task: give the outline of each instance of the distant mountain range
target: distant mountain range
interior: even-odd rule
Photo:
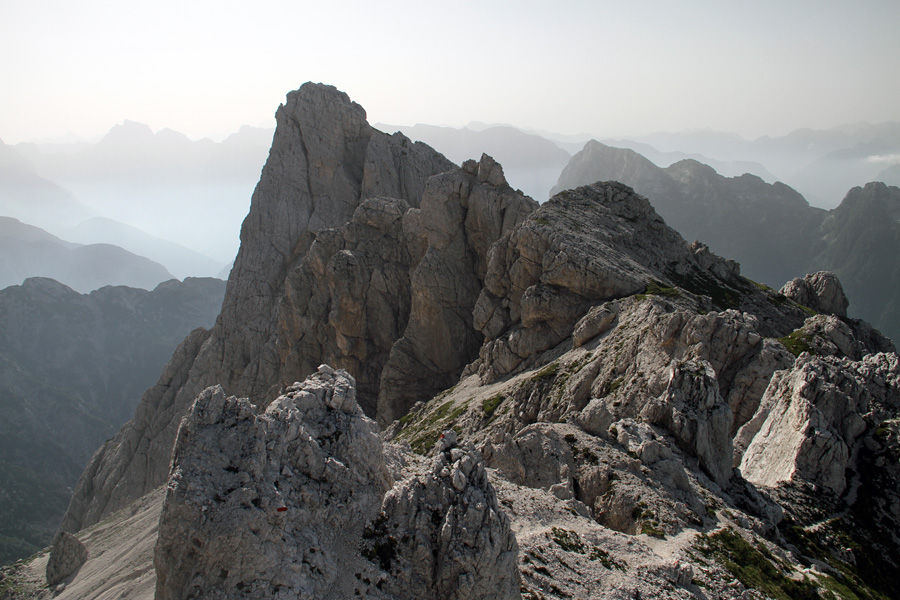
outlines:
[[[144,390],[153,384],[177,345],[196,327],[211,327],[220,309],[226,283],[215,278],[164,282],[151,291],[122,287],[108,287],[83,295],[52,279],[34,278],[0,291],[0,489],[0,564],[29,554],[48,543],[65,509],[70,492],[91,454],[131,416]]]
[[[863,123],[824,130],[799,129],[782,136],[774,137],[764,136],[750,142],[736,135],[710,131],[675,133],[661,133],[633,138],[633,141],[649,145],[659,152],[678,152],[701,155],[713,160],[700,160],[719,169],[713,161],[747,161],[761,164],[781,181],[790,185],[802,194],[811,204],[826,208],[836,207],[848,189],[873,181],[883,181],[889,184],[899,184],[897,167],[900,163],[900,122],[889,122],[876,124]],[[605,141],[608,145],[620,147],[633,147],[620,141]],[[771,181],[765,174],[749,168],[748,171]],[[731,175],[727,170],[720,170],[720,174]],[[656,163],[662,167],[670,164]]]
[[[164,265],[177,278],[181,279],[191,276],[200,276],[217,277],[224,267],[222,263],[181,245],[146,233],[138,228],[104,217],[94,217],[69,228],[65,233],[66,240],[86,244],[101,242],[115,245]]]
[[[503,125],[490,126],[478,129],[441,127],[429,125],[399,126],[378,123],[375,127],[387,133],[398,131],[416,141],[421,141],[435,148],[456,164],[460,164],[469,159],[478,160],[484,152],[503,164],[504,173],[512,186],[519,189],[539,202],[549,199],[549,191],[555,182],[561,170],[572,155],[552,141],[538,135],[527,133],[514,127]]]
[[[45,229],[76,223],[95,215],[93,211],[77,200],[73,194],[59,185],[37,174],[35,167],[14,148],[0,142],[0,215],[12,217]]]
[[[93,236],[72,238],[83,243],[113,243],[159,262],[175,275],[209,276],[234,259],[238,245],[238,232],[270,145],[273,130],[246,126],[219,143],[206,139],[194,141],[168,128],[154,133],[147,125],[125,120],[96,143],[17,144],[13,147],[0,144],[0,213],[40,227],[66,240],[71,228],[93,217],[110,219],[191,250],[196,255],[172,261],[162,252],[154,253],[118,242],[123,237],[97,225],[85,227]],[[749,172],[770,183],[781,180],[801,193],[814,207],[835,208],[849,188],[874,181],[900,185],[900,123],[885,123],[876,125],[862,124],[826,130],[799,129],[783,136],[746,140],[734,134],[711,131],[662,133],[602,141],[608,145],[636,150],[662,169],[686,158],[710,165],[721,175],[736,176]],[[540,202],[546,201],[570,155],[581,150],[588,137],[529,131],[506,125],[474,123],[464,128],[375,124],[386,133],[400,131],[412,139],[427,143],[458,164],[486,153],[501,163],[511,184]],[[196,253],[208,257],[220,266],[215,270]]]
[[[95,144],[19,144],[14,147],[0,146],[0,164],[17,173],[14,183],[0,182],[0,213],[39,226],[63,238],[74,227],[91,218],[100,217],[107,219],[103,228],[95,224],[80,229],[81,241],[96,242],[122,238],[122,234],[110,231],[109,219],[140,230],[150,236],[190,249],[192,256],[181,253],[176,266],[162,257],[171,253],[171,247],[146,256],[164,263],[176,275],[211,275],[233,260],[237,250],[240,225],[249,207],[249,200],[270,146],[272,130],[245,126],[221,142],[207,140],[192,141],[182,134],[167,129],[154,133],[145,125],[125,120]],[[144,252],[123,244],[130,251]],[[130,241],[137,241],[129,232]]]
[[[591,140],[570,162],[561,175],[553,193],[600,180],[622,181],[650,199],[660,215],[686,238],[703,240],[714,252],[737,259],[745,275],[776,288],[792,278],[822,269],[832,270],[840,276],[851,303],[850,313],[869,321],[894,339],[900,339],[900,271],[895,264],[900,253],[900,188],[873,183],[851,189],[838,207],[830,211],[810,206],[801,194],[783,183],[768,184],[758,177],[747,174],[731,178],[722,176],[709,166],[693,160],[683,160],[663,169],[632,150],[612,147]]]
[[[675,133],[658,133],[627,138],[603,138],[602,142],[608,146],[633,149],[663,169],[686,158],[712,166],[719,174],[730,177],[751,173],[770,183],[781,181],[797,190],[814,206],[832,208],[838,205],[848,189],[873,181],[882,181],[891,185],[900,185],[900,123],[852,125],[828,130],[799,129],[783,136],[765,136],[751,141],[734,134],[712,131],[695,131]],[[400,131],[412,139],[427,143],[457,163],[485,152],[503,164],[509,182],[541,202],[546,200],[553,183],[547,184],[553,170],[561,171],[561,154],[549,146],[550,142],[569,155],[579,152],[591,137],[562,135],[550,132],[521,130],[508,125],[473,123],[463,128],[438,127],[427,125],[403,126],[375,124],[386,132]]]
[[[501,166],[488,156],[455,167],[435,149],[372,129],[361,106],[332,86],[309,83],[289,94],[276,113],[277,131],[242,233],[242,242],[215,326],[188,336],[123,428],[99,448],[79,479],[53,548],[0,573],[16,596],[72,598],[493,598],[897,598],[900,566],[900,362],[893,344],[864,322],[847,316],[842,284],[832,273],[812,273],[776,291],[742,277],[734,261],[676,233],[643,197],[621,182],[593,183],[560,193],[541,205],[507,185]],[[897,221],[896,190],[879,183],[852,189],[838,211],[814,209],[793,189],[749,175],[727,179],[694,159],[660,169],[633,152],[590,144],[566,172],[596,178],[589,155],[611,170],[646,181],[658,206],[681,207],[685,224],[726,228],[716,243],[764,245],[775,263],[836,252],[845,267],[891,279],[896,247],[884,242]],[[35,339],[50,322],[30,301],[10,318],[38,324]],[[63,293],[45,280],[29,283],[53,298]],[[46,360],[63,361],[71,354],[52,347]],[[822,244],[807,248],[807,232]]]
[[[274,130],[245,126],[219,143],[206,139],[192,141],[183,134],[169,129],[163,129],[155,133],[145,124],[127,120],[115,126],[95,144],[59,144],[47,145],[28,143],[17,144],[15,148],[44,177],[63,184],[105,181],[140,181],[144,184],[182,182],[241,182],[247,179],[258,179]]]
[[[0,217],[0,288],[20,284],[29,277],[46,277],[55,279],[80,292],[86,293],[107,285],[124,285],[149,290],[174,277],[162,265],[111,244],[78,244],[65,241],[41,229],[8,217]]]

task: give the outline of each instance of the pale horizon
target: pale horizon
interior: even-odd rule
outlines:
[[[64,137],[97,138],[125,119],[147,124],[154,132],[168,127],[193,139],[220,139],[244,125],[271,128],[275,111],[287,93],[309,80],[335,85],[366,109],[370,121],[402,125],[421,123],[461,127],[472,121],[509,124],[520,128],[597,137],[638,136],[661,131],[713,130],[737,134],[746,139],[783,135],[799,128],[828,129],[854,123],[900,121],[900,79],[893,75],[900,58],[900,40],[893,31],[900,20],[900,3],[872,0],[856,3],[759,2],[751,4],[652,1],[628,3],[566,1],[552,6],[537,2],[458,3],[439,7],[397,0],[376,5],[356,3],[212,2],[134,4],[95,0],[80,2],[2,0],[0,48],[7,58],[0,66],[0,136],[7,144]]]

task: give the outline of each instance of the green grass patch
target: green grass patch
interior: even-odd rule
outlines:
[[[540,383],[555,378],[559,370],[560,366],[558,361],[554,361],[541,369],[538,372],[531,376],[530,381],[536,383]]]
[[[725,529],[708,536],[702,536],[698,550],[708,558],[714,558],[727,570],[746,587],[755,589],[776,600],[811,600],[824,598],[818,593],[817,586],[807,579],[800,581],[790,578],[771,560],[762,552],[750,544],[738,533],[731,529]]]
[[[810,345],[811,338],[808,334],[801,330],[797,330],[786,336],[778,339],[779,342],[796,357],[798,357],[804,352],[815,354]]]
[[[810,532],[798,525],[789,525],[781,528],[782,535],[805,556],[826,563],[834,569],[833,574],[820,578],[819,584],[836,597],[854,600],[886,600],[890,598],[874,588],[861,578],[856,567],[836,558],[820,544],[816,533]],[[845,547],[849,548],[857,555],[867,553],[854,540],[852,534],[839,525],[833,523],[828,535],[833,536]],[[801,561],[808,565],[808,558]]]
[[[396,438],[400,440],[407,440],[410,444],[412,450],[418,454],[423,455],[432,449],[442,432],[447,429],[455,428],[455,421],[467,410],[467,405],[463,403],[457,406],[454,401],[450,400],[440,405],[437,409],[429,412],[427,408],[414,414],[410,413],[400,420],[403,428]],[[438,400],[447,394],[434,398]]]
[[[427,454],[428,451],[432,449],[437,442],[440,436],[440,432],[436,431],[429,431],[410,440],[410,447],[416,454],[423,455]]]
[[[709,296],[714,304],[721,309],[738,308],[741,302],[741,297],[739,292],[704,272],[699,271],[689,274],[680,274],[674,271],[667,274],[677,286],[694,294]]]
[[[482,409],[485,418],[489,421],[493,419],[496,410],[506,397],[501,394],[497,394],[482,401]]]
[[[605,395],[613,394],[624,384],[625,380],[624,376],[620,376],[615,379],[608,384]]]
[[[591,561],[600,561],[603,566],[611,571],[614,568],[624,571],[626,568],[624,564],[612,558],[609,553],[598,546],[583,541],[577,532],[555,527],[551,529],[551,538],[559,547],[568,552],[584,555]]]
[[[776,292],[771,287],[767,285],[753,280],[748,278],[743,278],[747,281],[760,290],[766,292]]]
[[[647,285],[646,289],[644,293],[648,295],[655,295],[669,297],[678,297],[681,295],[678,289],[664,284],[655,280],[650,280]]]
[[[641,533],[661,540],[665,539],[665,533],[659,526],[655,521],[645,520],[641,524]]]

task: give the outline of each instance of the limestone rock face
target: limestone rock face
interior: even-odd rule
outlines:
[[[348,373],[322,365],[316,374],[286,390],[260,415],[248,400],[226,397],[221,387],[209,388],[199,395],[179,429],[155,553],[158,600],[190,598],[345,598],[357,596],[384,598],[518,598],[517,544],[488,478],[481,455],[469,446],[459,446],[452,431],[446,433],[430,469],[394,484],[373,422],[365,416],[355,399],[355,383]]]
[[[486,344],[481,348],[479,374],[489,380],[520,369],[527,359],[558,344],[572,333],[573,327],[593,304],[641,292],[652,280],[669,281],[675,264],[700,270],[688,245],[655,214],[649,202],[624,185],[609,181],[562,192],[531,214],[523,224],[491,249],[485,286],[475,307],[475,324],[485,336]]]
[[[835,315],[839,317],[846,317],[849,304],[840,282],[832,272],[820,271],[801,278],[796,278],[790,281],[781,289],[781,293],[802,305],[807,306],[818,312]]]
[[[614,180],[630,186],[650,199],[656,211],[687,240],[700,240],[715,249],[716,253],[736,259],[749,277],[774,286],[805,272],[814,257],[822,224],[827,212],[810,206],[797,191],[781,183],[770,184],[740,168],[738,177],[726,177],[719,163],[718,170],[692,159],[680,160],[663,169],[633,150],[608,146],[592,140],[586,143],[582,151],[574,155],[562,173],[554,190],[559,191],[597,181]]]
[[[279,342],[285,382],[306,376],[321,359],[355,373],[359,388],[359,401],[365,412],[386,424],[403,415],[415,401],[425,400],[456,382],[463,367],[476,356],[482,339],[472,324],[472,308],[483,283],[486,249],[503,233],[514,228],[537,204],[512,190],[503,179],[501,167],[486,155],[479,162],[469,161],[464,167],[430,178],[419,208],[412,208],[403,200],[381,197],[364,200],[343,227],[318,232],[308,251],[297,258],[284,283],[285,293],[278,303]]]
[[[196,397],[206,388],[220,383],[229,395],[274,397],[281,387],[312,372],[283,374],[282,370],[297,338],[285,339],[284,321],[272,318],[285,298],[285,279],[301,261],[319,232],[344,226],[366,199],[388,195],[417,208],[428,177],[455,167],[452,163],[424,144],[413,143],[401,135],[389,136],[373,129],[365,120],[365,111],[334,87],[309,83],[290,93],[276,114],[277,125],[271,149],[241,231],[241,248],[231,273],[220,315],[213,330],[203,339],[195,338],[173,357],[161,380],[143,396],[136,418],[95,455],[75,490],[62,527],[71,532],[94,523],[164,482],[178,424]]]
[[[501,471],[506,478],[520,485],[550,490],[561,483],[563,488],[571,488],[571,481],[568,475],[575,465],[571,449],[553,428],[540,424],[534,424],[520,430],[508,443],[492,447],[491,466]]]
[[[482,342],[482,335],[473,322],[473,311],[487,275],[487,252],[496,241],[519,225],[537,206],[536,202],[511,189],[504,179],[502,167],[485,154],[479,162],[467,161],[460,170],[448,172],[430,179],[424,193],[419,217],[425,231],[427,249],[412,274],[410,318],[403,336],[394,344],[383,372],[378,403],[378,421],[386,424],[404,415],[416,401],[427,399],[456,382],[463,368],[476,357]]]
[[[650,403],[642,410],[642,414],[650,423],[663,425],[673,434],[680,445],[699,458],[702,465],[716,482],[724,486],[731,476],[732,446],[730,431],[732,422],[731,410],[721,397],[715,372],[709,363],[702,361],[687,361],[673,366],[665,393],[658,401]]]
[[[291,387],[258,416],[248,400],[226,397],[221,387],[207,389],[198,397],[181,426],[175,448],[155,556],[158,600],[194,597],[245,598],[350,597],[354,581],[341,571],[360,559],[354,548],[366,523],[375,516],[391,481],[374,427],[355,401],[355,383],[347,373],[323,366],[317,374]]]
[[[858,362],[843,358],[802,355],[791,369],[776,373],[761,403],[760,414],[753,419],[762,422],[742,458],[739,469],[749,482],[771,487],[783,482],[801,481],[820,486],[840,495],[847,487],[846,472],[853,465],[860,438],[867,429],[877,425],[869,415],[874,405],[897,406],[900,402],[900,367],[896,354],[870,354]]]
[[[287,381],[303,378],[322,361],[339,366],[354,373],[358,384],[358,399],[365,412],[374,416],[382,370],[393,345],[405,329],[410,310],[410,272],[417,258],[415,213],[404,200],[379,197],[364,201],[347,224],[340,228],[319,232],[309,249],[289,273],[285,282],[285,295],[278,303],[279,336],[284,365],[282,377]]]
[[[74,536],[65,532],[58,532],[51,545],[51,553],[46,569],[46,580],[48,585],[52,587],[66,579],[81,567],[88,558],[88,554],[83,544]]]
[[[414,600],[418,598],[477,599],[490,598],[507,599],[520,598],[517,562],[518,547],[507,517],[500,508],[495,492],[489,481],[481,455],[469,445],[458,445],[454,431],[447,431],[439,441],[436,454],[428,472],[397,485],[385,497],[381,515],[366,532],[365,553],[375,558],[389,575],[383,588],[394,598]]]
[[[102,450],[83,479],[73,519],[95,520],[160,474],[180,423],[156,552],[159,597],[340,598],[689,597],[745,598],[757,594],[736,581],[731,550],[745,545],[788,577],[786,595],[829,583],[799,563],[813,545],[785,543],[777,528],[781,519],[890,597],[898,595],[896,581],[879,581],[881,573],[895,572],[900,514],[898,360],[889,341],[858,322],[824,313],[813,317],[797,301],[741,277],[739,267],[669,229],[643,198],[619,183],[599,183],[561,194],[540,208],[505,185],[501,167],[487,156],[424,178],[405,176],[428,171],[427,151],[365,129],[356,106],[328,89],[301,91],[279,115],[285,125],[244,230],[252,241],[229,287],[236,294],[214,330],[188,338],[157,388],[148,393],[132,424]],[[272,229],[281,241],[266,246],[266,215],[288,221]],[[711,175],[682,164],[681,174],[712,183]],[[412,408],[377,436],[371,415],[385,423]],[[817,550],[815,558],[843,573],[845,568]],[[337,371],[313,361],[333,361]]]
[[[401,135],[388,136],[373,129],[366,121],[364,109],[334,87],[308,84],[291,93],[276,114],[277,126],[270,155],[253,196],[250,211],[242,227],[241,244],[214,339],[220,345],[216,381],[238,394],[268,393],[280,377],[285,344],[271,315],[283,294],[285,277],[293,265],[300,261],[318,232],[341,227],[350,221],[360,204],[368,198],[390,196],[418,207],[427,177],[454,168],[453,164],[427,146],[411,142]]]

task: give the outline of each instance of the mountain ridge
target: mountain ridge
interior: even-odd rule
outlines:
[[[900,592],[886,574],[896,570],[900,465],[900,361],[891,342],[863,321],[844,316],[847,300],[835,275],[822,272],[794,280],[777,291],[744,278],[737,262],[716,256],[703,242],[688,243],[657,214],[649,200],[621,182],[598,182],[559,193],[542,207],[508,187],[501,166],[486,155],[457,167],[426,146],[372,130],[362,109],[334,87],[306,83],[279,108],[273,145],[242,230],[242,244],[215,327],[186,338],[126,426],[96,454],[80,480],[53,550],[8,575],[14,578],[98,545],[95,532],[149,505],[115,512],[152,491],[161,526],[155,549],[156,597],[345,597],[351,593],[377,598],[438,597],[721,598],[768,597],[873,597]],[[87,562],[73,561],[58,597],[75,597],[104,561],[87,551]],[[119,590],[123,597],[149,598],[148,580]],[[115,565],[118,580],[134,575],[126,565]],[[377,378],[363,368],[369,364],[383,365]]]
[[[46,277],[58,280],[85,294],[107,285],[125,285],[149,290],[174,277],[160,264],[112,244],[98,243],[84,245],[63,240],[43,230],[10,217],[0,216],[0,231],[3,235],[0,241],[0,259],[2,263],[0,270],[0,288],[20,284],[30,277]]]
[[[841,277],[851,301],[851,312],[870,321],[896,339],[900,334],[897,328],[896,297],[900,290],[900,281],[892,266],[880,259],[897,253],[897,223],[887,207],[896,204],[896,188],[875,183],[851,189],[838,207],[829,211],[811,206],[799,193],[783,183],[768,184],[753,175],[725,178],[706,165],[688,160],[661,169],[632,150],[613,148],[592,140],[573,159],[560,176],[555,191],[600,179],[615,179],[633,186],[639,192],[647,195],[667,221],[688,239],[703,239],[716,252],[735,257],[749,277],[773,286],[817,270],[832,270]],[[868,240],[877,240],[869,250],[861,250]]]
[[[0,426],[0,463],[4,472],[2,509],[0,513],[0,553],[5,561],[27,555],[47,544],[61,519],[73,487],[97,446],[114,434],[134,412],[136,397],[152,382],[182,337],[197,326],[212,326],[224,293],[224,282],[213,279],[170,280],[151,290],[108,286],[83,295],[54,280],[45,278],[28,278],[23,284],[0,289],[0,403],[4,417]],[[9,554],[13,540],[19,540],[20,555]]]

